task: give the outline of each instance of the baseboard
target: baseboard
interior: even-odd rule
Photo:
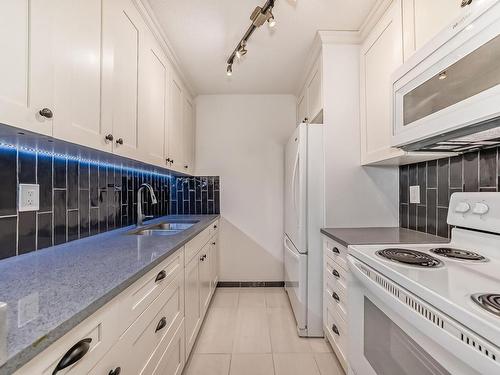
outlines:
[[[284,287],[284,281],[219,281],[217,285],[217,287],[233,288],[256,287]]]

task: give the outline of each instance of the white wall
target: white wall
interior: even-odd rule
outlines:
[[[219,175],[221,179],[221,200],[220,265],[221,281],[283,281],[283,258],[282,254],[283,218],[284,145],[295,127],[295,97],[291,95],[203,95],[196,98],[196,175]]]
[[[359,107],[360,86],[359,75],[359,46],[344,44],[323,44],[324,107],[325,139],[325,183],[326,227],[398,226],[398,167],[360,167],[360,130]]]

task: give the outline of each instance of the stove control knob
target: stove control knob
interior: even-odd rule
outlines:
[[[473,209],[473,213],[478,215],[482,215],[486,214],[489,210],[489,206],[484,203],[479,202],[481,203],[476,203]]]
[[[456,206],[455,211],[455,212],[459,213],[463,213],[464,214],[470,210],[470,205],[466,202],[461,202]]]

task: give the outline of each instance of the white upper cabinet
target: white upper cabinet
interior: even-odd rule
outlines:
[[[171,167],[177,171],[181,171],[183,166],[183,128],[183,90],[179,80],[174,74],[170,80],[171,112],[171,119],[168,125],[168,154],[167,158]]]
[[[307,95],[303,91],[299,97],[297,105],[297,125],[303,122],[307,122]]]
[[[322,123],[322,118],[319,120],[319,116],[323,108],[322,89],[322,69],[321,58],[319,58],[315,64],[313,69],[308,80],[306,88],[307,92],[308,121],[312,123]]]
[[[139,0],[1,0],[0,5],[0,48],[4,53],[0,59],[0,123],[13,126],[92,148],[115,153],[129,158],[188,173],[194,172],[194,110],[191,96],[174,65],[154,21]]]
[[[403,22],[405,42],[405,59],[419,49],[450,23],[459,16],[461,9],[461,0],[403,0]]]
[[[195,131],[194,112],[194,107],[191,99],[185,96],[183,99],[183,125],[182,129],[183,135],[183,158],[184,162],[183,167],[184,172],[189,173],[194,173],[194,163],[195,157],[194,152]]]
[[[395,1],[370,33],[361,47],[360,68],[361,95],[360,99],[361,129],[361,157],[362,165],[398,156],[404,152],[390,147],[392,131],[392,88],[391,75],[398,66],[403,63],[403,50],[401,8],[401,1]]]
[[[141,103],[143,116],[141,116],[141,121],[144,129],[143,133],[145,142],[142,147],[147,155],[148,162],[158,165],[165,166],[165,143],[167,128],[167,117],[168,94],[167,96],[169,69],[165,56],[155,41],[151,40],[148,47],[144,52],[144,66],[143,75],[141,81]]]
[[[51,37],[52,25],[52,18],[51,11],[44,0],[1,0],[0,5],[0,49],[2,53],[0,60],[0,123],[18,127],[46,135],[52,135],[52,120],[40,115],[39,111],[46,108],[52,112],[54,111],[52,93],[53,82]],[[45,111],[46,116],[50,117],[50,112]]]
[[[100,112],[101,108],[101,40],[102,0],[54,0],[46,5],[51,8],[53,32],[54,96],[54,137],[99,149],[110,150],[110,145],[106,144],[103,134]]]
[[[321,53],[314,62],[311,69],[308,73],[304,88],[298,96],[297,105],[297,124],[303,123],[322,123],[323,119],[322,113],[323,109],[322,78],[322,72]]]
[[[113,151],[118,154],[141,160],[139,137],[143,135],[140,126],[143,119],[140,115],[139,89],[140,85],[139,80],[143,78],[146,62],[145,50],[147,41],[147,29],[138,11],[130,0],[105,0],[103,6],[103,50],[102,69],[103,73],[102,82],[102,134],[101,138],[106,139],[106,135],[111,135],[109,143],[113,145]]]
[[[417,50],[421,48],[445,27],[458,17],[461,11],[461,0],[393,0],[389,7],[364,40],[361,46],[360,61],[360,82],[361,164],[397,165],[433,159],[438,155],[434,153],[409,153],[399,149],[391,147],[391,139],[394,123],[392,101],[392,76],[396,69]]]

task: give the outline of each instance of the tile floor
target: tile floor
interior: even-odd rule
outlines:
[[[189,361],[183,375],[345,375],[328,343],[323,339],[308,339],[298,337],[292,311],[286,294],[282,288],[218,288],[215,294]]]

